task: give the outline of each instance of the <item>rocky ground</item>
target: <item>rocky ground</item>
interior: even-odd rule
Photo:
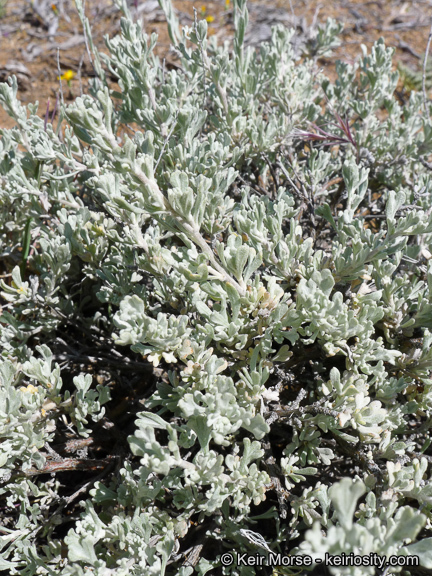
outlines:
[[[270,38],[271,26],[279,21],[289,27],[295,27],[300,41],[314,35],[319,24],[332,17],[345,24],[341,46],[331,59],[322,59],[321,64],[331,75],[336,57],[351,63],[361,56],[360,44],[370,47],[382,35],[388,44],[396,48],[394,63],[401,71],[399,94],[403,100],[411,89],[421,89],[422,66],[432,19],[432,0],[385,0],[361,1],[336,0],[321,3],[317,0],[249,0],[250,22],[247,40],[252,45]],[[73,0],[0,0],[0,82],[15,73],[19,82],[19,96],[24,103],[39,101],[39,113],[44,116],[47,108],[53,112],[59,87],[59,66],[62,74],[70,70],[75,74],[68,84],[64,82],[65,99],[72,99],[85,89],[88,79],[92,74],[92,68],[88,59],[81,23]],[[217,0],[211,1],[173,0],[181,24],[192,25],[195,9],[209,21],[209,33],[214,34],[222,41],[233,34],[232,0]],[[163,13],[157,0],[133,0],[130,4],[132,12],[142,19],[147,33],[157,32],[159,36],[157,53],[168,62],[176,57],[171,51]],[[111,0],[87,0],[85,11],[92,26],[95,43],[103,52],[105,48],[103,38],[106,34],[114,36],[119,27],[119,11]],[[0,127],[10,127],[13,123],[0,108]]]

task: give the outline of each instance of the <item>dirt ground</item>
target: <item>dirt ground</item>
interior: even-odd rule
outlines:
[[[345,24],[342,43],[331,59],[324,59],[319,63],[331,73],[336,58],[352,62],[361,55],[360,43],[369,47],[382,35],[387,44],[396,48],[395,65],[404,66],[399,88],[401,93],[409,91],[414,85],[417,89],[432,19],[432,0],[403,1],[399,0],[337,0],[322,2],[315,0],[249,0],[250,21],[247,39],[252,45],[269,38],[272,25],[278,22],[297,29],[299,35],[310,38],[317,26],[331,16]],[[57,54],[62,75],[70,69],[75,75],[69,84],[63,84],[66,99],[72,99],[84,91],[92,70],[87,54],[80,20],[73,0],[0,0],[0,82],[12,74],[18,75],[19,95],[23,103],[39,101],[39,112],[42,117],[48,107],[52,114],[59,88]],[[209,21],[209,33],[217,35],[221,41],[232,35],[232,0],[217,0],[211,1],[173,0],[181,24],[192,25],[194,9]],[[163,13],[156,0],[132,0],[129,4],[132,12],[142,19],[146,33],[158,32],[159,38],[157,53],[169,61],[176,58],[171,51]],[[94,41],[98,48],[105,52],[103,35],[113,36],[118,31],[120,13],[111,0],[87,0],[85,12],[92,26]],[[0,107],[0,127],[11,127],[13,122]],[[417,85],[413,79],[417,73]]]

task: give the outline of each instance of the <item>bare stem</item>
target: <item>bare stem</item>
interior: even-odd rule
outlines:
[[[423,101],[423,107],[425,113],[426,111],[427,104],[426,83],[426,73],[427,63],[430,46],[432,39],[432,22],[431,25],[425,55],[423,65],[422,83]]]

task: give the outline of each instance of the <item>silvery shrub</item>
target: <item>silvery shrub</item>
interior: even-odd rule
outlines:
[[[337,45],[341,26],[331,19],[307,42],[294,45],[295,31],[275,25],[271,39],[255,49],[244,45],[248,18],[246,0],[234,0],[234,40],[218,44],[202,19],[180,30],[171,1],[161,0],[177,64],[169,65],[155,56],[156,34],[148,36],[123,3],[119,35],[106,39],[107,55],[97,51],[81,1],[77,0],[94,73],[88,92],[65,104],[60,96],[59,116],[38,115],[38,104],[22,106],[15,77],[0,85],[0,103],[16,123],[14,128],[0,130],[1,351],[0,380],[0,572],[12,575],[112,576],[218,574],[250,576],[259,569],[236,561],[240,556],[301,555],[320,561],[326,554],[418,558],[419,568],[386,567],[386,575],[432,570],[432,496],[430,434],[432,423],[432,164],[432,105],[415,92],[404,103],[396,92],[398,77],[392,70],[392,51],[380,40],[353,65],[338,61],[331,81],[319,66]],[[374,566],[327,567],[331,575],[375,575]],[[299,574],[298,567],[267,567],[267,574]],[[221,559],[228,552],[234,557],[231,565]]]

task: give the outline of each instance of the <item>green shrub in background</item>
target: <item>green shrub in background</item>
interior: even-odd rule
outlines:
[[[271,41],[256,51],[243,47],[248,15],[245,0],[234,1],[235,45],[218,46],[203,20],[180,32],[169,0],[161,0],[180,65],[170,69],[153,54],[157,36],[147,37],[122,4],[121,34],[107,41],[108,57],[93,48],[90,26],[78,1],[96,75],[89,93],[62,107],[58,122],[37,116],[37,105],[21,106],[14,77],[0,87],[0,101],[17,125],[0,131],[2,297],[0,391],[0,570],[10,575],[107,575],[274,574],[323,573],[324,567],[252,567],[236,562],[243,554],[267,557],[273,552],[322,558],[326,555],[420,557],[421,568],[384,567],[382,574],[420,574],[432,569],[432,497],[430,431],[432,424],[432,188],[429,159],[432,150],[431,106],[414,92],[404,107],[393,97],[398,75],[392,71],[392,52],[380,40],[354,67],[338,61],[334,83],[319,70],[317,58],[336,45],[340,27],[329,19],[300,61],[291,50],[292,30],[275,27]],[[375,566],[326,567],[330,574],[376,575]]]

